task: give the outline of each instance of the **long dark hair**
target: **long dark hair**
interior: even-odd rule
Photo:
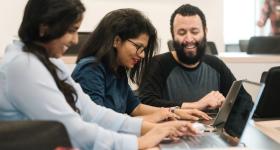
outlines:
[[[67,102],[75,111],[79,111],[75,104],[77,100],[77,94],[74,88],[69,84],[65,80],[67,79],[60,79],[57,74],[57,67],[49,60],[50,56],[45,48],[37,43],[46,43],[58,38],[62,37],[68,31],[71,26],[82,19],[83,12],[86,10],[82,3],[78,0],[29,0],[25,8],[24,13],[23,19],[20,26],[18,33],[21,40],[25,45],[23,50],[33,54],[41,61],[51,74],[54,79],[56,84],[59,89],[63,94]],[[41,25],[46,25],[48,28],[48,32],[44,36],[40,36],[39,30]]]
[[[119,36],[123,42],[131,38],[136,38],[144,33],[148,35],[149,39],[147,47],[145,50],[145,58],[143,59],[127,72],[132,82],[139,84],[146,66],[150,61],[152,57],[157,51],[158,46],[157,39],[157,33],[155,27],[151,23],[148,18],[143,15],[142,13],[134,9],[129,8],[125,9],[120,9],[109,12],[100,22],[92,33],[85,45],[81,47],[77,62],[81,59],[86,57],[93,56],[97,57],[97,62],[101,62],[105,64],[111,71],[116,73],[121,70],[124,70],[125,68],[121,66],[117,66],[117,52],[113,45],[115,37]],[[116,71],[116,67],[119,67]]]

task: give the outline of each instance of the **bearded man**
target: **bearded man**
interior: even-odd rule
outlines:
[[[170,19],[170,27],[173,40],[174,51],[169,52],[155,56],[152,61],[152,63],[149,67],[147,72],[144,75],[141,83],[139,86],[139,96],[143,103],[159,107],[169,107],[176,106],[187,109],[192,108],[203,110],[212,110],[220,107],[225,99],[225,96],[228,92],[233,81],[236,80],[229,68],[217,57],[205,54],[207,29],[205,17],[203,13],[198,7],[188,4],[184,4],[175,10]]]

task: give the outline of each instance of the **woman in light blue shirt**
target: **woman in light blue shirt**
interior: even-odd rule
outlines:
[[[66,127],[71,139],[73,145],[81,149],[113,149],[117,150],[150,148],[158,144],[163,138],[169,136],[173,137],[196,133],[191,127],[191,123],[178,121],[169,122],[157,125],[145,122],[138,118],[132,118],[126,115],[119,114],[98,105],[91,101],[87,95],[83,93],[79,86],[74,83],[70,76],[67,67],[60,58],[71,45],[77,44],[78,40],[77,31],[81,23],[85,9],[80,0],[29,0],[25,8],[23,19],[18,32],[20,40],[16,40],[6,48],[3,63],[0,69],[0,120],[54,120],[62,122]]]

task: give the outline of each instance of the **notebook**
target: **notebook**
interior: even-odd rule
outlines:
[[[237,96],[239,92],[240,88],[242,84],[242,80],[238,80],[233,82],[231,87],[226,97],[224,102],[216,116],[214,120],[206,121],[204,120],[200,122],[207,125],[210,125],[210,129],[211,127],[218,128],[222,128],[231,110]],[[209,128],[209,126],[205,126],[208,128]]]
[[[184,137],[179,141],[171,143],[165,144],[163,143],[159,145],[162,150],[181,150],[192,149],[215,148],[224,148],[233,146],[237,146],[239,145],[246,126],[251,119],[260,97],[264,87],[264,83],[257,83],[246,80],[241,81],[242,88],[244,87],[247,93],[244,94],[244,90],[238,90],[238,94],[230,112],[221,131],[219,132],[204,133],[204,134],[192,137]]]

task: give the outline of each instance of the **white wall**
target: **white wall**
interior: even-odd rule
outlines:
[[[85,14],[85,18],[82,24],[80,31],[92,31],[101,18],[108,12],[115,9],[129,7],[138,9],[142,11],[149,17],[152,22],[157,28],[159,37],[161,41],[161,52],[167,52],[167,40],[171,38],[169,27],[169,20],[172,13],[177,7],[184,3],[190,3],[199,7],[203,10],[206,16],[207,21],[208,25],[208,40],[216,42],[219,51],[224,51],[223,32],[223,0],[213,0],[209,1],[201,0],[82,0],[86,6],[87,10]],[[0,26],[0,58],[3,54],[4,49],[8,43],[10,43],[14,35],[17,35],[17,31],[21,21],[23,10],[27,0],[4,0],[6,1],[1,1],[0,10],[1,25]]]
[[[5,1],[1,1],[0,10],[0,16],[1,20],[0,27],[0,57],[1,57],[7,44],[10,43],[13,38],[14,35],[17,35],[18,28],[20,24],[22,18],[24,7],[27,1],[28,0],[3,0]]]
[[[227,44],[231,44],[238,43],[240,39],[248,39],[252,36],[255,35],[257,28],[256,24],[255,7],[256,0],[225,0],[223,9],[224,9],[224,38],[224,42]]]

